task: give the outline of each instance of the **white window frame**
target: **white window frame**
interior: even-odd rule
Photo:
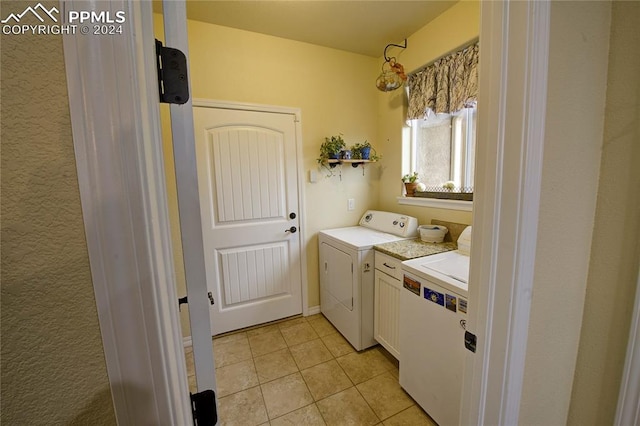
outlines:
[[[466,201],[450,199],[442,199],[415,197],[409,197],[399,196],[397,199],[398,204],[427,207],[439,208],[464,211],[472,211],[473,207],[473,201]],[[418,126],[414,126],[408,121],[405,136],[408,140],[404,145],[409,154],[409,170],[404,170],[403,173],[411,173],[417,169],[417,151],[415,142],[417,138]],[[466,152],[464,152],[465,165],[462,175],[466,177],[470,174],[470,161],[466,156]],[[451,132],[453,133],[453,129],[454,121],[459,118],[461,114],[469,114],[469,111],[464,110],[460,112],[450,114],[452,126]],[[451,170],[453,170],[455,165],[455,155],[452,151],[450,169],[450,180],[451,178]],[[471,129],[465,128],[464,130],[468,140]],[[466,151],[468,144],[464,144],[461,150]],[[460,182],[464,184],[464,180]]]
[[[449,168],[450,173],[447,180],[457,181],[462,186],[470,186],[468,177],[471,173],[471,163],[473,160],[467,157],[467,152],[470,138],[476,138],[473,132],[476,127],[477,108],[466,108],[450,114],[435,114],[431,120],[438,120],[438,124],[445,121],[446,119],[450,120],[450,126],[451,140],[450,138],[451,158]],[[404,173],[411,173],[418,170],[417,141],[419,137],[418,132],[426,126],[421,125],[422,119],[408,120],[410,140],[408,145],[410,152],[410,169]],[[469,121],[470,116],[474,118],[472,127],[466,125]],[[456,180],[456,168],[460,168],[459,174],[460,178]],[[461,135],[465,134],[465,143],[461,142]],[[436,123],[429,123],[426,127],[436,126]],[[456,131],[456,126],[461,126],[460,130]],[[458,162],[457,159],[463,159]]]

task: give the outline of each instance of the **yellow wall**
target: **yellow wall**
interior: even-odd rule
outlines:
[[[422,224],[437,219],[471,224],[471,212],[397,205],[396,199],[401,193],[402,158],[401,137],[406,108],[403,91],[383,93],[376,90],[374,83],[383,60],[318,46],[195,21],[188,21],[188,30],[193,97],[301,108],[302,115],[303,166],[305,175],[305,206],[306,238],[303,243],[307,255],[308,307],[319,306],[317,232],[323,229],[354,225],[365,210],[373,208],[400,212],[416,216]],[[478,37],[479,29],[479,3],[474,0],[459,3],[410,37],[406,51],[390,50],[408,70],[413,70]],[[325,136],[343,133],[348,145],[368,139],[383,158],[378,164],[367,166],[363,177],[361,169],[342,168],[342,181],[338,176],[328,177],[325,169],[319,169],[319,183],[308,183],[308,170],[318,170],[316,162],[319,147]],[[179,295],[186,294],[179,229],[173,158],[171,146],[168,108],[162,107],[162,116],[168,193]],[[189,336],[188,308],[183,307],[181,314],[183,336]],[[163,39],[162,15],[154,14],[157,38]],[[356,210],[347,212],[348,198],[356,199]]]
[[[318,170],[316,159],[319,154],[319,147],[326,136],[342,133],[348,145],[366,140],[378,147],[376,114],[377,96],[374,83],[378,73],[378,61],[374,58],[299,42],[189,20],[188,29],[193,97],[300,108],[302,119],[302,147],[305,178],[304,190],[306,202],[300,212],[306,224],[303,245],[307,255],[308,306],[319,306],[317,231],[324,229],[351,225],[357,222],[365,210],[376,207],[380,165],[368,165],[363,176],[361,168],[343,167],[341,181],[338,175],[328,178],[325,170],[318,172],[319,181],[314,184],[308,182],[308,170]],[[170,212],[176,212],[175,175],[170,166],[173,160],[169,146],[165,148],[169,196],[172,205]],[[161,15],[155,15],[157,34],[161,37]],[[347,211],[348,198],[355,198],[355,211]],[[184,279],[180,276],[179,295],[184,293]],[[183,334],[187,334],[183,313]],[[173,224],[178,223],[174,213]]]
[[[611,27],[603,145],[595,220],[581,334],[568,423],[572,425],[592,425],[613,424],[622,370],[625,360],[629,323],[633,307],[640,250],[640,166],[640,54],[632,54],[640,43],[640,2],[612,2]]]
[[[64,424],[113,425],[115,420],[90,272],[75,164],[61,36],[1,35],[1,103],[2,107],[1,206],[1,378],[2,409],[0,422],[7,425]],[[1,2],[0,17],[21,11],[33,2]],[[49,7],[60,4],[50,1],[44,3]]]
[[[383,170],[380,183],[379,202],[379,209],[400,212],[417,217],[420,223],[430,223],[431,219],[438,219],[467,224],[471,224],[471,212],[399,205],[396,198],[402,195],[401,175],[411,171],[403,167],[402,148],[403,141],[402,137],[406,115],[406,97],[403,89],[387,93],[377,92],[378,106],[379,139],[381,143],[380,152],[384,155]],[[394,48],[388,51],[389,56],[396,56],[407,72],[415,70],[429,63],[443,55],[479,37],[480,11],[480,3],[476,1],[461,1],[408,38],[406,50]],[[378,67],[384,59],[379,58]]]

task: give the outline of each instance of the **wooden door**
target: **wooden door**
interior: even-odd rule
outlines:
[[[207,283],[215,301],[212,311],[212,334],[217,334],[302,313],[302,285],[300,253],[298,182],[295,115],[291,114],[206,107],[194,107],[194,118],[199,189],[206,268]]]

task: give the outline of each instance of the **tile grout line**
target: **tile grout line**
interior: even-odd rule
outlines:
[[[350,388],[355,387],[358,394],[365,402],[378,421],[377,425],[383,422],[373,409],[371,405],[364,396],[356,384],[342,365],[338,362],[338,358],[344,357],[357,352],[351,352],[338,356],[329,349],[323,338],[332,335],[333,333],[320,334],[306,317],[300,317],[304,320],[291,325],[287,327],[281,327],[288,321],[281,321],[276,329],[284,342],[287,353],[293,360],[296,371],[277,378],[272,379],[262,383],[258,375],[255,352],[253,348],[247,331],[240,331],[232,334],[239,334],[244,333],[248,343],[250,356],[258,384],[255,386],[240,390],[225,396],[230,396],[256,387],[260,387],[261,399],[267,415],[268,422],[272,421],[309,406],[310,405],[315,405],[323,421],[326,425],[326,420],[319,409],[318,403]],[[330,356],[328,360],[303,368],[306,370],[331,361],[335,361],[342,372],[348,380],[351,385],[346,389],[324,396],[321,400],[316,400],[311,392],[308,382],[302,374],[303,370],[291,352],[292,347],[314,341],[315,340],[320,340],[320,344],[327,349]],[[312,399],[312,402],[273,419],[270,418],[263,392],[262,386],[279,379],[293,375],[298,374],[302,379],[306,389]],[[315,337],[309,340],[292,345],[285,338],[282,330],[302,324],[307,324],[313,332]],[[393,376],[392,372],[395,371],[395,366],[391,361],[390,366],[385,367],[384,371],[360,383],[366,383],[368,381],[387,373]],[[387,419],[392,417],[411,408],[411,406],[399,411],[399,412],[387,417]],[[258,329],[269,326],[274,324],[268,324],[261,327],[256,327],[251,329]],[[268,355],[278,351],[278,350],[259,355],[260,356]],[[227,365],[234,365],[245,360],[241,360]],[[333,331],[339,335],[338,330]],[[379,355],[385,356],[384,352]]]

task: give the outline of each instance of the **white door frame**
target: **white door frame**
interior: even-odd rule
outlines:
[[[183,105],[170,104],[171,125],[180,227],[185,277],[189,308],[189,315],[195,374],[198,393],[207,390],[216,390],[216,377],[212,343],[211,314],[211,306],[208,295],[201,217],[198,183],[192,97]],[[186,3],[163,0],[165,45],[178,49],[183,52],[189,65],[189,57],[186,22]],[[188,92],[192,93],[190,79]]]
[[[193,101],[193,107],[202,107],[226,109],[287,114],[294,115],[296,144],[296,177],[298,185],[298,206],[297,210],[299,218],[299,228],[298,232],[300,240],[301,282],[302,290],[301,294],[302,300],[302,316],[309,316],[308,297],[307,260],[305,245],[306,215],[302,210],[305,205],[305,177],[302,159],[303,158],[302,133],[301,125],[302,121],[301,108],[258,104],[256,103],[249,103],[195,98]]]
[[[545,127],[550,11],[550,2],[534,1],[530,2],[482,2],[480,38],[480,86],[478,135],[475,184],[478,197],[474,200],[473,223],[473,240],[470,271],[470,299],[468,328],[478,336],[477,352],[467,357],[462,410],[462,424],[518,424],[521,394],[525,363],[530,308],[534,274]]]
[[[622,377],[616,414],[614,425],[619,426],[636,425],[640,424],[640,267],[638,273],[634,308],[631,321],[625,364]]]
[[[118,37],[67,35],[63,37],[76,160],[90,261],[108,372],[118,424],[191,424],[185,366],[176,303],[175,278],[172,262],[155,73],[151,2],[121,0],[108,3],[111,10],[127,10],[126,34]],[[517,424],[523,373],[526,336],[513,333],[527,329],[533,268],[522,261],[534,255],[537,208],[541,172],[536,158],[542,153],[533,145],[541,136],[534,124],[543,121],[546,74],[549,3],[536,1],[524,3],[482,2],[481,42],[483,51],[480,86],[488,110],[479,117],[479,133],[486,145],[476,160],[479,177],[474,216],[474,244],[470,280],[489,284],[475,291],[476,311],[470,313],[470,324],[480,339],[471,374],[466,378],[462,412],[464,424]],[[91,10],[94,1],[63,1],[67,9]],[[503,243],[514,250],[504,263],[496,264]],[[504,142],[516,132],[516,150],[505,150]],[[624,375],[638,383],[638,370]],[[520,115],[511,113],[506,108],[516,108]],[[529,29],[520,35],[515,29]],[[627,404],[638,404],[631,397]]]
[[[96,7],[108,7],[111,12],[122,10],[127,14],[122,36],[64,35],[63,42],[72,128],[81,201],[92,277],[107,369],[117,422],[121,425],[152,424],[188,425],[192,423],[185,359],[179,322],[164,172],[151,3],[126,0],[96,3],[92,1],[61,0],[60,10],[92,11]]]

